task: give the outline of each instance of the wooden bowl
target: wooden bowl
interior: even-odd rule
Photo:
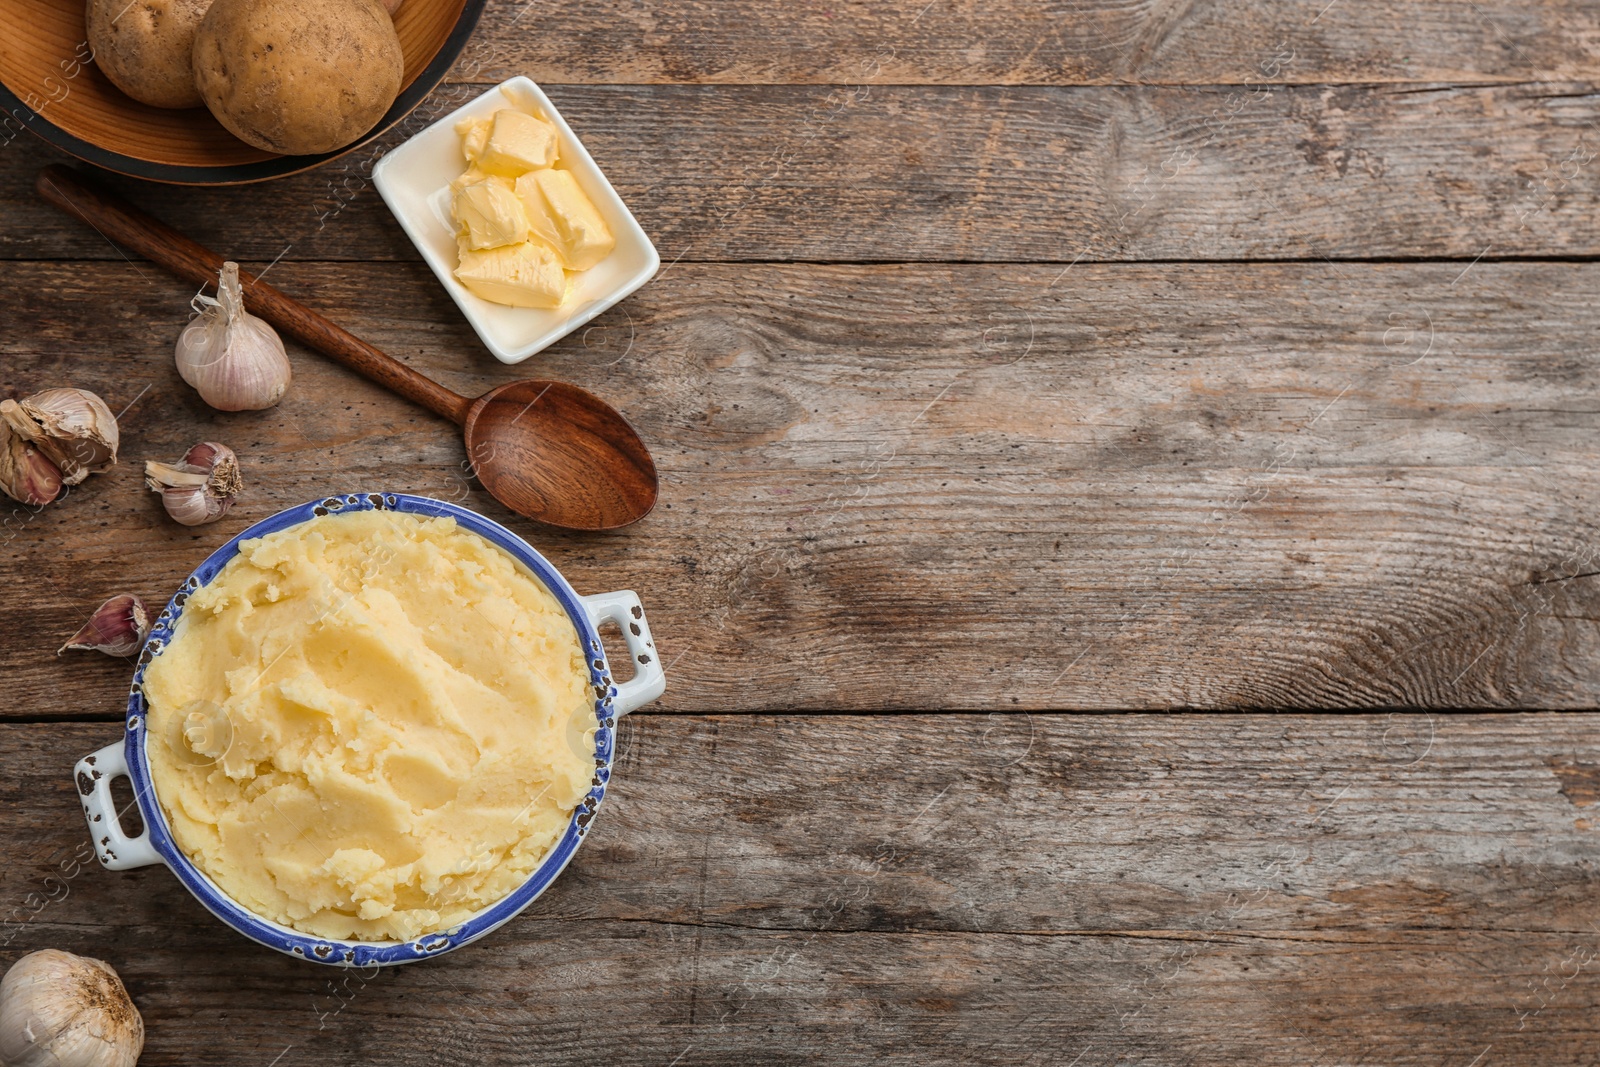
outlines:
[[[203,108],[172,110],[143,105],[122,93],[94,65],[86,37],[84,0],[0,0],[0,88],[0,105],[6,113],[1,146],[24,127],[80,159],[123,174],[176,184],[221,185],[254,182],[314,168],[369,142],[401,120],[436,87],[465,46],[487,0],[405,0],[394,20],[406,63],[401,92],[385,116],[361,138],[331,153],[308,156],[282,156],[259,150],[235,138]]]

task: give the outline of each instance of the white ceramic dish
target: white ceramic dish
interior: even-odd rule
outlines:
[[[373,169],[374,184],[389,208],[489,350],[503,363],[519,363],[595,318],[641,287],[658,271],[661,259],[653,244],[565,120],[533,81],[519,76],[501,84],[433,124],[384,156]],[[486,117],[508,103],[543,116],[559,129],[562,166],[569,169],[605,219],[617,242],[614,251],[595,267],[575,275],[572,292],[564,306],[556,309],[515,308],[487,301],[469,292],[454,276],[458,253],[450,217],[449,184],[468,166],[454,125],[465,117]]]

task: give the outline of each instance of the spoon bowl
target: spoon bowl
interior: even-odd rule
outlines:
[[[550,525],[583,530],[608,530],[628,525],[646,516],[656,503],[659,482],[654,464],[643,442],[617,412],[589,392],[567,383],[545,380],[521,380],[498,386],[474,401],[464,419],[465,444],[474,474],[489,492],[516,512]]]
[[[659,480],[648,450],[626,419],[598,397],[572,384],[546,380],[525,380],[499,385],[476,399],[459,395],[358,338],[242,269],[239,273],[247,310],[294,338],[394,392],[462,426],[471,470],[494,497],[513,511],[551,526],[592,531],[616,529],[646,517],[657,501]],[[42,169],[34,186],[42,199],[95,227],[104,236],[185,279],[203,285],[215,283],[224,259],[64,166],[52,164]]]

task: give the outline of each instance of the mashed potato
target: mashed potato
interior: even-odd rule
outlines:
[[[146,669],[148,752],[156,792],[180,848],[227,893],[249,910],[315,936],[367,940],[407,939],[451,927],[518,887],[562,834],[594,773],[593,695],[576,629],[551,594],[496,547],[452,521],[381,510],[328,515],[244,544],[213,582],[190,595],[170,645]]]

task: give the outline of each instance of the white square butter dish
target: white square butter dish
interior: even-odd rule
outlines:
[[[518,76],[487,92],[428,127],[384,156],[374,168],[373,179],[380,195],[489,350],[503,363],[519,363],[606,311],[648,281],[659,269],[660,259],[655,247],[562,116],[532,80]],[[573,275],[571,294],[559,309],[511,307],[484,300],[466,289],[454,276],[458,253],[450,211],[450,184],[467,166],[455,125],[465,117],[485,118],[508,104],[547,118],[559,131],[562,163],[603,216],[616,241],[615,249],[594,267]]]

